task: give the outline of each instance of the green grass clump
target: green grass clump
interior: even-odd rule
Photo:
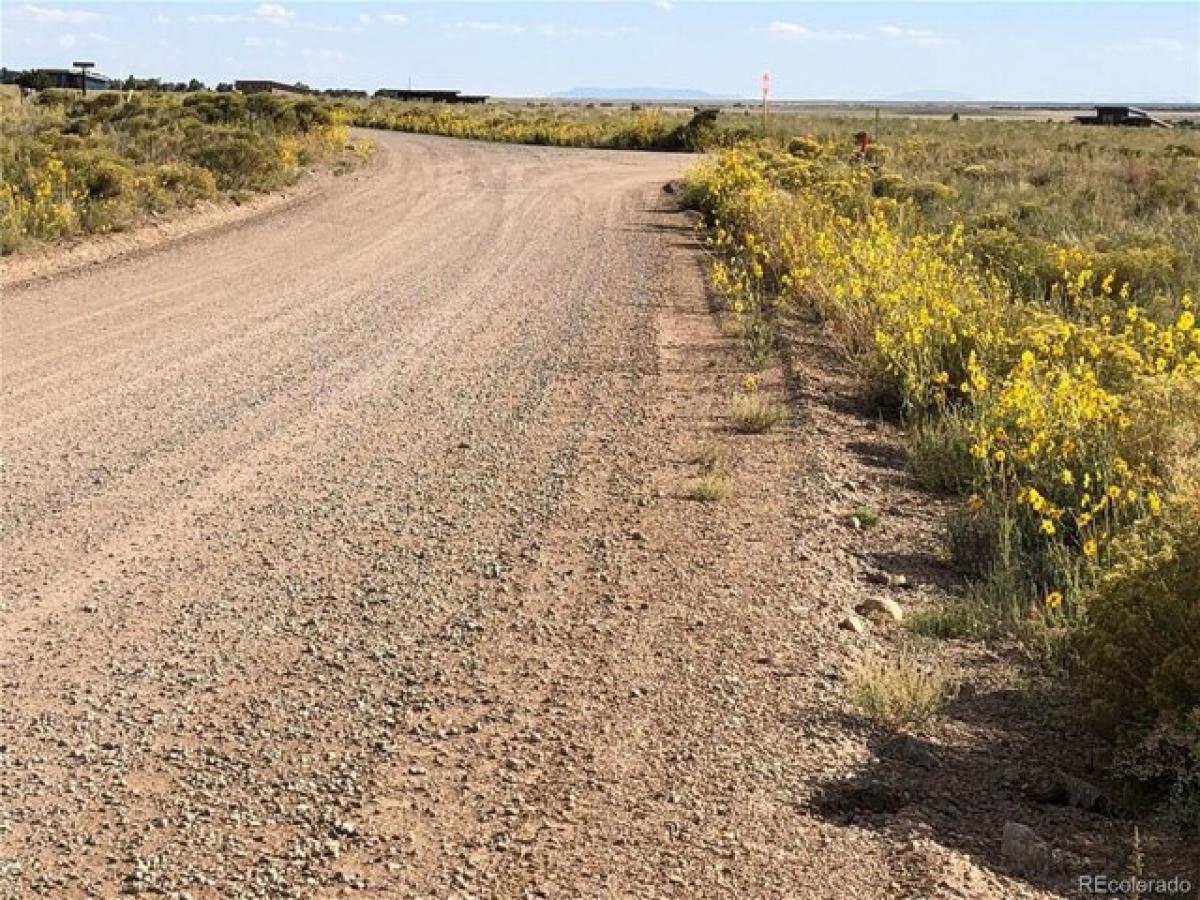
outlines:
[[[970,639],[986,637],[993,632],[994,615],[988,610],[974,603],[958,600],[953,602],[918,610],[906,618],[905,624],[913,633],[926,638],[947,639]]]
[[[784,404],[774,402],[758,393],[737,393],[731,402],[730,415],[732,426],[735,431],[744,434],[758,434],[770,431],[786,420],[788,410]]]
[[[859,505],[849,511],[846,515],[848,521],[860,528],[867,529],[873,528],[879,524],[880,519],[880,515],[878,511],[872,507],[867,505]]]

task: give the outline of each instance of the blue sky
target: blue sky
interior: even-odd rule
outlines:
[[[763,71],[771,71],[774,98],[884,99],[938,90],[976,99],[1092,100],[1097,99],[1200,101],[1200,3],[1031,2],[703,2],[699,0],[646,0],[642,2],[426,3],[386,2],[71,2],[0,0],[0,62],[11,68],[60,66],[80,58],[94,59],[100,72],[181,80],[196,76],[209,83],[256,77],[328,87],[448,87],[503,96],[538,96],[579,86],[686,88],[733,96],[753,96]]]

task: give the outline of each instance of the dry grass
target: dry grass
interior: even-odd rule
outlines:
[[[931,653],[928,659],[921,659],[913,648],[902,648],[887,657],[872,659],[861,664],[850,673],[848,680],[849,698],[854,707],[870,720],[894,729],[919,727],[935,719],[940,713],[953,690],[952,679]]]
[[[689,461],[698,466],[703,475],[723,471],[727,464],[727,453],[722,446],[714,442],[709,442],[698,447],[691,457]]]
[[[732,481],[729,477],[718,472],[705,472],[695,479],[690,485],[687,496],[691,499],[706,502],[718,502],[727,498],[732,493]]]
[[[757,393],[735,395],[731,403],[730,416],[734,430],[743,434],[758,434],[767,432],[777,427],[786,420],[788,410],[784,404],[774,402]]]

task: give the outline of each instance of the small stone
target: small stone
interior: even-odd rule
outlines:
[[[879,614],[887,617],[896,622],[901,622],[904,617],[903,609],[897,602],[889,598],[870,597],[858,605],[855,609],[861,615],[868,616]]]
[[[939,768],[943,765],[940,759],[929,742],[908,734],[898,734],[888,740],[880,749],[879,756],[886,758],[896,760],[925,768]]]
[[[1109,799],[1101,790],[1091,783],[1057,769],[1053,774],[1034,783],[1028,791],[1030,797],[1039,802],[1070,806],[1104,815],[1111,807]]]
[[[1049,872],[1053,861],[1051,848],[1031,829],[1020,823],[1010,821],[1005,824],[1002,834],[1001,855],[1011,864],[1027,874],[1041,875]]]
[[[859,616],[854,614],[850,614],[839,623],[839,628],[858,634],[864,634],[868,631],[868,626],[864,619]]]
[[[892,574],[874,569],[869,569],[864,572],[864,577],[868,582],[892,588],[910,588],[911,584],[907,576],[903,574]]]

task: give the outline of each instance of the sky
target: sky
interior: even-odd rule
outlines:
[[[770,72],[772,99],[910,99],[917,94],[981,100],[1102,100],[1200,102],[1200,2],[985,2],[706,2],[702,0],[641,0],[637,2],[287,2],[53,2],[49,0],[0,0],[0,63],[10,68],[61,67],[81,58],[95,61],[101,74],[216,82],[259,77],[326,88],[425,87],[513,97],[544,96],[578,87],[690,89],[724,96],[757,97],[763,72]]]

